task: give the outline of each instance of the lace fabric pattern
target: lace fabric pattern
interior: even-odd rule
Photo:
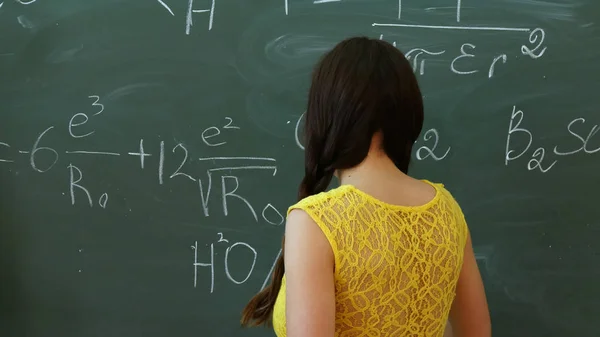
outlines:
[[[455,295],[455,288],[461,268],[468,230],[462,211],[452,196],[442,185],[428,182],[436,188],[436,197],[426,204],[414,207],[393,205],[380,201],[350,185],[343,185],[335,189],[306,198],[289,209],[303,209],[318,225],[331,245],[335,259],[336,327],[336,336],[401,337],[439,337],[443,335],[450,308]],[[285,277],[274,309],[273,324],[277,336],[285,337]]]

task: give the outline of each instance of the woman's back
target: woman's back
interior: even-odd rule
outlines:
[[[455,293],[456,284],[460,274],[468,231],[461,209],[452,196],[441,184],[435,184],[425,181],[436,189],[433,198],[418,206],[400,206],[385,202],[351,185],[345,185],[304,199],[289,209],[303,209],[319,227],[329,242],[334,255],[335,311],[335,336],[442,336]],[[285,336],[285,301],[286,281],[285,276],[274,308],[273,323],[278,336]]]
[[[304,175],[298,189],[298,202],[288,214],[281,254],[273,268],[272,282],[249,301],[242,314],[242,325],[264,325],[272,319],[279,336],[302,337],[364,336],[369,337],[441,337],[449,315],[455,337],[486,337],[490,335],[490,323],[485,294],[463,214],[451,195],[443,187],[411,178],[408,173],[414,145],[421,134],[424,121],[423,96],[411,65],[401,52],[389,43],[364,37],[353,37],[341,42],[323,56],[313,71],[304,121]],[[338,178],[341,187],[325,192],[334,176]]]

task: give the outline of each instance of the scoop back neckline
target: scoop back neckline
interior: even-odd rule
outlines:
[[[394,204],[383,201],[351,184],[343,184],[338,187],[344,189],[349,189],[362,196],[380,205],[388,208],[404,210],[419,210],[428,208],[437,203],[438,199],[440,198],[441,192],[437,184],[423,178],[422,182],[426,183],[431,186],[435,189],[435,193],[434,197],[424,204],[412,206]]]

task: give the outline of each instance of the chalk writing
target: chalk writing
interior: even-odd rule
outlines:
[[[248,281],[254,270],[258,255],[257,251],[249,244],[245,242],[238,241],[227,246],[225,250],[225,254],[223,263],[223,267],[225,275],[233,284],[240,285]],[[198,267],[206,267],[210,268],[210,293],[214,293],[215,289],[215,244],[229,244],[229,240],[224,237],[223,233],[217,233],[218,241],[210,244],[210,262],[198,262],[198,241],[195,241],[191,247],[194,252],[194,261],[193,265],[194,271],[194,280],[193,284],[194,288],[197,288],[198,280]],[[248,268],[248,270],[240,276],[235,277],[230,267],[230,256],[234,250],[249,253],[252,257],[252,262]]]
[[[186,29],[185,31],[186,35],[190,35],[191,28],[193,25],[193,13],[209,13],[209,17],[208,30],[212,30],[215,7],[215,0],[211,0],[211,5],[209,9],[194,9],[194,0],[189,0],[187,13],[186,20]]]
[[[457,70],[455,67],[455,63],[461,59],[466,58],[472,58],[476,56],[465,51],[465,47],[468,47],[472,49],[475,49],[475,45],[468,43],[466,43],[461,46],[460,51],[461,55],[457,57],[453,60],[451,64],[451,71],[457,74],[464,75],[472,74],[478,72],[478,70],[464,71]]]
[[[225,121],[226,119],[228,122],[227,124],[223,126],[223,129],[235,129],[239,130],[240,128],[240,127],[233,125],[233,119],[229,117],[225,117]]]
[[[184,143],[177,143],[171,150],[172,154],[181,153],[182,157],[178,164],[177,168],[168,176],[170,180],[179,176],[184,177],[192,181],[196,181],[194,175],[183,171],[185,166],[191,161],[189,152]],[[240,130],[240,127],[234,125],[233,119],[229,117],[224,117],[227,123],[220,128],[215,126],[208,127],[202,132],[201,139],[207,146],[214,147],[226,144],[226,141],[222,140],[218,142],[210,142],[209,139],[221,135],[221,129],[226,130]],[[160,185],[164,184],[165,148],[165,141],[160,141],[158,161],[158,180]],[[246,166],[228,166],[213,168],[209,170],[214,171],[236,170],[263,169],[273,170],[273,176],[277,171],[276,165],[262,166]],[[140,167],[144,169],[147,156],[151,158],[152,154],[147,152],[144,147],[144,139],[140,139],[139,148],[138,152],[128,152],[127,154],[131,156],[135,156],[140,158]],[[214,157],[210,158],[200,158],[199,161],[213,160],[241,159],[244,160],[250,159],[276,161],[272,158],[252,157]],[[210,133],[212,130],[214,133]]]
[[[228,203],[229,199],[236,199],[242,202],[247,207],[255,221],[258,222],[258,216],[254,208],[248,199],[240,195],[237,191],[240,186],[240,183],[238,177],[229,175],[223,175],[221,178],[221,204],[223,208],[223,215],[228,216],[229,214],[229,210]],[[198,187],[200,190],[200,197],[204,214],[207,218],[209,215],[209,209],[208,204],[210,200],[212,187],[212,170],[207,173],[207,182],[206,191],[201,179],[198,179]],[[261,214],[266,222],[273,225],[275,224],[279,225],[283,221],[277,217],[284,218],[272,205],[268,204],[263,210]],[[277,213],[274,220],[266,215],[268,210],[274,211]],[[228,188],[228,181],[232,181],[234,186]]]
[[[402,0],[398,0],[398,19],[401,19],[402,15]]]
[[[228,175],[220,175],[221,183],[221,203],[223,215],[228,216],[230,203],[231,200],[237,200],[246,206],[246,207],[256,222],[260,221],[255,208],[247,198],[241,195],[238,191],[240,187],[240,182],[238,176]],[[213,183],[213,173],[219,171],[221,167],[208,169],[206,179],[197,179],[203,213],[205,217],[210,217],[209,206]],[[284,217],[282,213],[277,210],[271,203],[267,203],[262,209],[261,215],[263,220],[268,224],[275,226],[281,225],[284,221]],[[247,166],[238,168],[257,169],[262,169],[262,166]],[[249,158],[254,161],[257,158],[251,157],[240,157],[243,158]],[[223,157],[226,159],[240,159],[233,157]],[[267,160],[275,160],[271,158],[264,158]],[[204,159],[216,159],[214,158],[201,158]],[[231,168],[223,168],[227,170]]]
[[[69,122],[68,129],[70,135],[74,138],[83,138],[91,135],[96,131],[91,131],[85,134],[80,134],[78,135],[73,132],[73,127],[75,127],[83,125],[87,123],[89,119],[86,114],[82,113],[77,113],[72,116],[72,117]],[[83,117],[83,120],[79,122],[74,121],[79,117]]]
[[[98,110],[95,114],[94,112],[94,116],[101,114],[104,110],[104,105],[99,103],[100,97],[96,95],[90,95],[92,96],[88,96],[88,98],[96,99],[95,100],[92,104],[92,106],[94,106],[98,107]]]
[[[76,200],[75,193],[75,189],[78,189],[84,193],[87,198],[90,207],[93,207],[93,203],[91,195],[88,189],[80,184],[83,179],[83,174],[81,170],[76,166],[69,164],[68,167],[70,173],[70,177],[69,188],[71,200],[71,204],[74,205]],[[98,201],[101,208],[106,208],[108,200],[108,193],[103,193],[100,197]]]
[[[241,170],[270,170],[274,176],[277,172],[277,164],[274,158],[255,156],[220,156],[199,158],[198,162],[211,164],[204,168],[208,178],[208,190],[204,191],[202,181],[194,177],[186,168],[191,159],[190,153],[184,143],[175,143],[171,150],[173,154],[181,156],[174,171],[169,175],[169,179],[184,177],[194,182],[198,180],[202,202],[202,208],[206,217],[209,213],[208,206],[212,185],[212,172],[230,172],[220,176],[223,211],[225,216],[229,216],[229,204],[236,200],[240,201],[245,204],[257,223],[260,214],[265,223],[275,226],[280,225],[283,221],[283,215],[270,203],[263,207],[256,210],[249,200],[238,192],[240,182],[237,176],[232,176],[231,172]],[[41,145],[45,142],[45,137],[54,130],[54,126],[50,126],[41,132],[37,137],[30,151],[18,150],[18,154],[25,154],[29,156],[29,163],[33,170],[40,173],[45,173],[55,166],[59,159],[58,151],[51,147]],[[81,168],[70,162],[68,167],[69,179],[69,192],[71,199],[71,205],[75,205],[78,195],[83,196],[85,201],[91,208],[95,203],[90,189],[83,184],[84,175]],[[224,131],[235,131],[241,129],[231,117],[224,117],[225,120],[221,127],[213,126],[208,127],[204,130],[202,139],[207,146],[215,147],[227,142],[223,139],[213,142],[211,138],[221,135],[225,136]],[[94,134],[94,130],[78,130],[85,125],[89,125],[90,115],[79,112],[70,117],[67,129],[70,137],[77,139],[85,138]],[[139,157],[140,169],[147,167],[147,160],[154,155],[146,151],[143,137],[141,137],[137,151],[125,152],[129,156]],[[117,152],[90,150],[65,150],[64,154],[78,156],[105,156],[118,157],[122,154]],[[158,159],[158,171],[159,185],[164,184],[165,164],[166,157],[165,148],[165,141],[160,141]],[[10,156],[11,144],[4,142],[0,142],[0,163],[13,163],[14,159]],[[100,101],[100,96],[92,95],[87,97],[92,99],[91,105],[94,109],[92,116],[98,115],[105,111],[105,107]],[[98,205],[103,208],[107,207],[109,199],[108,193],[102,193],[98,201]]]
[[[171,9],[165,2],[161,0],[156,0],[173,16],[175,16],[174,12]]]
[[[184,153],[184,157],[181,163],[177,169],[170,177],[171,179],[177,176],[183,176],[193,181],[196,181],[196,179],[192,177],[188,174],[181,172],[182,167],[185,165],[188,159],[188,151],[183,144],[179,143],[173,148],[172,152],[175,153],[178,148]]]
[[[200,158],[197,160],[202,161],[210,161],[214,163],[217,161],[226,160],[240,160],[244,161],[249,160],[263,161],[276,162],[275,158],[262,157],[240,156],[231,156],[229,157],[206,157]]]
[[[505,165],[508,165],[508,162],[519,158],[524,155],[531,145],[533,140],[533,136],[529,130],[520,127],[524,117],[523,111],[515,109],[517,108],[514,105],[510,120],[509,127],[506,144],[505,159]],[[523,150],[518,154],[512,157],[511,154],[516,151],[510,149],[510,144],[511,138],[514,133],[519,133],[525,135],[527,139],[527,144]],[[516,117],[518,119],[515,121]]]
[[[224,141],[219,142],[211,141],[210,139],[221,135],[221,131],[217,126],[211,126],[205,129],[204,129],[201,135],[202,140],[205,144],[209,146],[214,147],[220,146],[225,144],[228,142]],[[233,124],[233,119],[229,117],[224,118],[229,122],[223,126],[222,129],[227,130],[238,130],[241,129]]]
[[[425,145],[418,148],[416,152],[416,158],[419,160],[423,160],[430,157],[434,160],[437,161],[443,160],[448,155],[450,151],[450,146],[443,155],[439,156],[434,153],[437,148],[439,140],[439,132],[435,129],[430,129],[424,133],[423,138],[426,142],[433,138],[433,145],[430,147]],[[421,154],[425,151],[425,155]]]
[[[533,142],[533,135],[531,131],[521,126],[525,116],[523,111],[517,110],[516,106],[513,106],[513,110],[511,114],[506,142],[505,159],[505,165],[508,165],[509,162],[517,159],[526,154]],[[533,154],[527,165],[528,170],[531,171],[537,169],[542,173],[546,173],[555,166],[558,160],[555,160],[549,164],[543,164],[545,157],[545,149],[541,147],[534,150]],[[511,156],[516,150],[511,149],[511,140],[515,133],[524,136],[527,140],[527,145],[518,154]]]
[[[476,45],[471,43],[462,43],[456,56],[452,58],[449,67],[450,71],[459,75],[469,75],[477,73],[481,70],[479,69],[468,69],[468,60],[476,58],[475,48],[476,50]],[[435,51],[422,48],[413,48],[405,53],[405,57],[412,63],[413,69],[416,74],[423,75],[425,74],[426,60],[437,56],[437,57],[447,54],[447,50],[441,50]],[[488,76],[491,79],[495,74],[497,70],[497,65],[501,63],[506,64],[508,60],[508,54],[502,53],[491,60],[490,66],[487,70]],[[384,34],[380,34],[379,39],[384,40]],[[395,46],[397,46],[396,41],[389,41]],[[438,59],[443,60],[441,57]]]
[[[387,27],[408,28],[427,29],[450,30],[482,31],[493,31],[516,32],[529,32],[532,30],[529,28],[517,28],[505,27],[483,26],[457,26],[435,25],[404,24],[380,23],[373,23],[372,26],[375,27]]]
[[[0,162],[10,163],[14,162],[14,160],[0,158]],[[10,145],[6,143],[2,142],[0,142],[0,146],[3,147],[11,148],[10,147]]]
[[[46,133],[53,129],[54,126],[49,127],[41,133],[36,140],[31,150],[30,155],[30,164],[33,169],[38,172],[42,173],[46,172],[52,168],[57,162],[59,157],[57,151],[51,148],[47,147],[39,147],[40,142]],[[38,168],[36,160],[36,154],[41,151],[46,151],[52,153],[54,158],[52,162],[44,168]]]
[[[544,159],[545,153],[545,149],[541,147],[537,149],[536,149],[533,154],[527,165],[528,170],[532,171],[530,170],[538,169],[543,173],[545,173],[549,171],[557,162],[556,160],[550,164],[545,168],[541,165]]]
[[[523,55],[527,55],[534,59],[541,58],[539,57],[543,56],[547,49],[547,47],[542,47],[545,37],[545,31],[540,28],[536,28],[530,33],[529,38],[529,42],[532,44],[536,44],[533,49],[529,48],[530,47],[524,45],[520,48]],[[539,42],[538,40],[539,37]]]
[[[561,151],[558,149],[558,145],[554,147],[553,153],[560,156],[567,156],[576,154],[582,152],[582,151],[587,154],[594,154],[600,152],[600,146],[594,149],[588,148],[590,142],[593,138],[600,130],[600,126],[597,124],[592,127],[585,138],[575,131],[573,129],[575,124],[580,124],[584,125],[587,121],[583,118],[576,118],[568,124],[567,129],[570,134],[581,142],[580,147],[573,150],[567,151]]]
[[[277,172],[277,167],[275,166],[253,165],[251,166],[236,166],[222,167],[210,169],[212,171],[222,171],[243,170],[272,170],[273,172],[272,176],[275,176]]]
[[[446,158],[452,148],[449,146],[443,154],[436,154],[435,152],[438,146],[439,138],[439,133],[437,129],[433,128],[426,131],[422,137],[423,141],[427,142],[431,140],[433,143],[431,146],[427,145],[420,146],[417,150],[415,154],[418,160],[424,160],[430,158],[436,161],[440,161]],[[300,140],[300,125],[303,118],[305,114],[301,114],[296,123],[295,130],[295,140],[296,144],[301,150],[305,150],[304,146]]]
[[[99,151],[91,151],[81,150],[77,150],[75,151],[65,151],[65,153],[70,154],[77,154],[96,155],[115,156],[120,156],[120,153],[113,152]]]
[[[445,50],[437,52],[430,51],[420,48],[415,48],[406,53],[405,55],[408,60],[413,62],[413,69],[416,73],[418,69],[420,75],[425,75],[425,63],[426,59],[424,57],[420,59],[418,57],[424,54],[431,56],[437,56],[445,54]]]
[[[63,120],[37,126],[25,144],[14,144],[12,139],[0,143],[1,168],[20,167],[12,163],[22,161],[31,175],[40,180],[40,175],[53,169],[58,172],[66,208],[94,208],[94,210],[112,208],[118,204],[117,193],[98,186],[111,178],[126,186],[123,190],[136,188],[148,199],[131,204],[146,212],[157,206],[143,202],[164,197],[155,191],[184,186],[192,190],[176,191],[169,195],[176,196],[185,202],[162,202],[159,206],[183,213],[189,205],[196,212],[197,228],[203,234],[211,224],[238,234],[216,233],[216,237],[193,239],[183,244],[183,262],[189,268],[190,254],[186,247],[193,242],[193,288],[199,287],[198,292],[226,291],[228,288],[252,282],[254,276],[259,287],[269,263],[273,262],[264,280],[263,289],[272,275],[278,257],[283,253],[281,249],[273,249],[265,259],[262,249],[255,249],[252,238],[260,234],[263,243],[271,238],[254,230],[262,225],[264,232],[282,230],[286,217],[281,207],[286,201],[283,193],[270,191],[256,192],[267,185],[263,180],[276,176],[281,168],[278,161],[284,159],[290,166],[301,165],[301,157],[296,149],[289,151],[290,144],[304,150],[301,124],[305,116],[301,114],[294,125],[292,119],[287,127],[289,131],[294,127],[294,141],[290,133],[288,139],[275,140],[281,131],[272,123],[263,123],[265,119],[275,123],[287,119],[283,111],[276,112],[274,107],[286,101],[285,93],[303,86],[277,86],[277,83],[287,83],[313,55],[331,45],[331,39],[340,34],[326,27],[314,27],[315,35],[293,36],[296,40],[282,46],[285,50],[276,55],[261,53],[260,43],[266,32],[274,35],[276,26],[297,27],[296,24],[306,18],[305,7],[301,17],[287,18],[287,25],[275,19],[272,32],[246,15],[260,15],[261,20],[272,20],[271,5],[250,9],[251,4],[216,6],[216,0],[158,0],[145,3],[171,22],[180,24],[178,34],[183,35],[185,22],[185,36],[201,33],[213,34],[221,27],[216,20],[216,8],[225,15],[227,10],[234,10],[228,21],[238,20],[235,27],[222,26],[225,35],[208,39],[187,39],[190,48],[179,48],[179,39],[167,42],[173,54],[187,52],[185,60],[197,60],[193,70],[188,77],[207,82],[192,91],[180,80],[190,80],[178,71],[189,65],[172,65],[162,69],[161,61],[170,62],[148,48],[131,48],[137,53],[145,52],[153,58],[143,62],[143,67],[133,67],[145,73],[130,76],[104,76],[101,87],[128,85],[132,89],[146,86],[148,80],[159,84],[157,86],[175,83],[161,92],[164,97],[150,97],[148,101],[147,92],[159,92],[158,89],[146,92],[143,96],[118,100],[114,96],[110,100],[98,91],[93,91],[101,95],[87,95],[93,92],[84,92],[85,108],[69,110]],[[403,0],[398,0],[397,18],[411,20],[390,23],[372,23],[373,36],[385,31],[404,31],[396,35],[405,37],[414,31],[427,32],[427,36],[416,36],[404,40],[417,45],[401,46],[409,51],[405,54],[415,74],[430,77],[431,81],[424,81],[428,87],[428,99],[435,102],[427,107],[439,106],[438,100],[450,99],[450,106],[462,105],[472,110],[458,116],[466,119],[443,128],[429,127],[414,144],[416,160],[427,161],[432,164],[453,158],[461,147],[482,146],[482,144],[453,143],[447,132],[454,125],[465,130],[453,130],[452,133],[471,132],[469,129],[495,122],[495,116],[478,116],[468,121],[481,107],[493,109],[507,100],[487,96],[492,90],[505,90],[505,86],[478,85],[478,81],[454,91],[451,81],[438,81],[431,76],[440,69],[455,79],[459,77],[465,82],[471,78],[496,79],[516,69],[526,69],[522,62],[553,57],[546,47],[553,37],[548,30],[548,42],[544,29],[515,24],[512,28],[492,23],[469,25],[469,12],[463,11],[463,0],[445,0],[451,6],[449,14],[440,21],[445,25],[417,22],[409,17],[414,12],[403,8]],[[507,132],[503,166],[547,174],[560,168],[567,156],[600,154],[599,126],[593,121],[574,115],[561,122],[562,139],[544,147],[537,145],[544,138],[530,125],[523,111],[514,106],[510,116],[506,110]],[[48,61],[44,52],[39,57],[28,57],[40,49],[33,44],[23,52],[17,47],[14,52],[18,56],[22,54],[21,63],[16,58],[7,64],[17,64],[15,93],[18,98],[6,106],[26,116],[17,121],[34,120],[34,124],[56,115],[63,109],[52,106],[53,115],[45,111],[34,113],[29,111],[45,98],[49,104],[62,97],[70,99],[80,88],[73,89],[73,83],[46,81],[55,69],[65,69],[64,80],[78,79],[72,76],[78,69],[112,69],[127,62],[119,62],[108,54],[109,64],[89,66],[86,61],[99,61],[91,56],[95,49],[69,63],[67,56],[61,63]],[[501,50],[485,50],[485,45],[470,42],[483,41],[464,37],[452,44],[443,41],[437,44],[431,35],[451,33],[455,37],[462,34],[488,33],[488,37],[494,39],[502,33],[515,38],[509,41],[512,45],[487,40],[490,45],[501,46]],[[104,147],[102,145],[121,145],[122,139],[111,139],[107,144],[100,141],[102,130],[96,118],[116,117],[103,125],[128,142],[125,149]],[[180,127],[185,122],[185,130],[175,130],[172,134],[155,135],[155,126],[147,130],[148,134],[137,135],[137,126],[167,121],[169,129]],[[120,234],[130,236],[145,225],[151,214],[141,214],[129,223],[123,219],[117,221],[119,227],[131,226]],[[257,121],[246,100],[250,92],[267,96],[264,106],[257,106],[264,110]],[[248,124],[230,117],[223,117],[215,125],[200,124],[225,110],[233,116],[247,116],[255,119]],[[340,0],[313,0],[312,3],[331,15],[336,6],[345,6]],[[251,130],[261,130],[262,143],[268,143],[265,149],[243,152],[256,143],[247,135]],[[490,145],[488,154],[495,148],[490,138],[494,137],[501,147],[504,145],[504,133],[498,137],[491,132],[488,134],[476,133]],[[168,230],[157,227],[160,220],[148,221],[147,231],[153,232],[141,239],[151,238]],[[349,1],[346,14],[356,17],[360,12],[364,17],[381,14],[379,9],[371,14],[354,7]],[[277,15],[289,15],[289,0],[272,2],[277,6]],[[66,22],[61,17],[48,17],[40,21],[46,25],[83,22],[81,20]],[[50,52],[54,47],[60,53],[62,48],[70,48],[67,39],[54,46],[42,45],[40,50]],[[112,174],[104,173],[111,168],[95,161],[123,162]],[[32,89],[32,104],[20,104],[25,102],[19,90]],[[521,91],[512,94],[528,102],[538,94]],[[189,219],[182,221],[178,216],[170,217],[162,226],[177,226],[179,221],[189,223]],[[142,240],[127,240],[123,237],[123,243],[137,241],[131,250],[152,246],[153,242],[141,245]],[[184,141],[170,137],[181,134],[195,134],[195,139]],[[37,0],[16,0],[7,4],[31,5]],[[153,27],[145,31],[168,33],[170,27]],[[17,18],[23,27],[35,28],[24,16]],[[135,24],[160,24],[157,20],[136,19]],[[115,117],[113,105],[118,103],[125,113]],[[348,27],[350,17],[337,22],[339,27]],[[75,235],[73,238],[81,241],[89,240],[90,235]],[[264,270],[257,267],[258,255],[264,258]],[[90,253],[96,254],[94,261],[101,261],[102,255],[90,248]],[[173,98],[184,97],[185,101],[171,105]],[[153,186],[139,182],[147,176]],[[128,90],[127,95],[136,96],[140,91]],[[168,119],[194,116],[185,121]],[[390,41],[394,47],[404,43],[403,41]],[[253,198],[261,194],[267,199],[258,201]],[[389,13],[391,20],[395,20],[395,8]],[[66,90],[52,90],[53,87],[67,86]],[[94,13],[87,13],[79,18],[94,17]],[[472,137],[459,136],[458,140],[472,140]],[[248,47],[238,43],[245,39],[249,41]],[[81,42],[94,42],[79,35]],[[183,279],[184,286],[190,286],[188,277]],[[370,27],[354,27],[353,30],[360,31]],[[457,158],[456,162],[474,163],[474,160],[462,161]],[[199,55],[213,47],[209,55]],[[221,74],[217,82],[207,83]],[[207,107],[217,107],[216,111],[207,111]],[[287,62],[301,67],[286,67]],[[9,135],[18,134],[18,131],[4,132]],[[248,13],[235,13],[246,8]],[[190,94],[197,99],[193,105]],[[59,147],[70,140],[71,145]],[[516,13],[516,8],[504,12]],[[120,21],[114,27],[124,27]],[[542,92],[550,87],[537,88]],[[173,114],[172,110],[185,110]],[[85,264],[92,269],[94,263]],[[167,235],[164,242],[172,240]],[[395,7],[395,0],[388,6]],[[412,0],[404,0],[404,6]],[[242,146],[233,142],[238,139]],[[165,97],[168,104],[161,103]],[[438,13],[430,18],[439,18]],[[123,14],[124,22],[129,17]],[[293,172],[288,173],[293,181]],[[301,33],[302,29],[291,29]],[[293,49],[296,42],[300,47]],[[81,163],[92,158],[94,161]],[[299,96],[302,90],[295,90]],[[146,263],[147,265],[157,265],[157,263]],[[151,118],[141,122],[141,118]],[[497,130],[490,126],[489,131]]]
[[[76,134],[73,129],[73,128],[85,125],[89,120],[88,114],[83,113],[76,113],[70,118],[68,126],[68,130],[71,137],[76,138],[84,138],[90,136],[96,132],[93,130],[89,132],[82,134]],[[93,116],[97,116],[103,112],[105,108],[103,104],[99,103],[100,99],[99,95],[91,95],[87,97],[94,100],[94,101],[91,105],[97,109]]]
[[[212,186],[212,176],[210,170],[208,173],[207,171],[208,180],[208,184],[206,193],[204,193],[204,188],[202,183],[202,179],[198,179],[199,188],[200,192],[201,200],[204,216],[207,217],[209,216],[209,209],[208,204],[211,190]]]
[[[195,8],[194,5],[195,0],[188,0],[187,9],[185,19],[185,35],[191,35],[191,29],[194,24],[193,14],[208,13],[208,31],[212,30],[213,26],[215,10],[215,0],[211,0],[209,8],[199,9]],[[176,16],[174,10],[163,0],[157,0],[160,5],[172,16]]]
[[[234,283],[239,285],[245,283],[251,276],[255,266],[257,258],[257,253],[255,249],[247,243],[243,242],[236,242],[226,249],[225,258],[225,271],[227,278]],[[231,274],[229,267],[229,255],[233,248],[238,247],[238,246],[247,248],[249,250],[253,253],[253,261],[244,279],[240,280],[236,280]]]
[[[206,129],[202,132],[202,139],[205,144],[209,146],[214,146],[214,147],[226,144],[226,142],[225,141],[217,143],[211,143],[207,140],[209,139],[217,136],[221,134],[220,130],[216,127],[213,126]],[[209,133],[209,131],[214,131],[214,133]]]
[[[492,78],[494,76],[496,63],[501,60],[502,60],[503,64],[505,64],[507,60],[507,55],[505,54],[501,54],[503,55],[500,55],[494,59],[489,69],[488,74],[488,78]]]
[[[144,169],[145,158],[148,157],[152,156],[152,155],[145,152],[144,150],[143,141],[145,140],[141,139],[140,138],[139,151],[137,152],[129,152],[128,154],[132,156],[139,156],[141,169]]]
[[[461,0],[457,0],[456,9],[456,21],[459,22],[460,22],[461,18]],[[398,0],[398,19],[401,19],[402,15],[402,0]]]
[[[164,167],[164,159],[165,161],[164,152],[164,145],[165,145],[164,141],[161,141],[160,144],[159,161],[158,170],[159,184],[162,185],[164,180],[163,181]]]
[[[245,170],[273,170],[273,176],[275,176],[277,172],[277,166],[272,164],[270,165],[232,165],[228,163],[231,161],[266,161],[272,163],[277,161],[273,158],[262,157],[240,156],[235,156],[233,157],[211,157],[199,158],[200,162],[210,161],[214,163],[218,162],[219,166],[223,161],[225,166],[220,166],[211,168],[207,171],[215,172],[213,171],[222,171]]]
[[[215,276],[214,255],[214,243],[210,244],[210,263],[204,263],[198,262],[198,243],[196,240],[192,248],[194,251],[194,264],[193,262],[194,270],[194,280],[193,284],[195,289],[197,287],[198,273],[198,267],[210,267],[211,284],[210,285],[210,293],[214,293],[214,280]]]
[[[99,199],[99,203],[100,207],[105,208],[108,202],[108,195],[107,193],[103,193],[100,197]]]
[[[277,226],[282,224],[285,220],[284,216],[271,204],[269,203],[263,208],[262,212],[262,216],[265,221],[272,225],[273,225]],[[272,217],[267,217],[268,212],[274,215],[275,216],[274,220]]]
[[[469,31],[486,31],[514,33],[529,33],[528,44],[521,45],[521,53],[535,59],[542,57],[547,49],[543,45],[545,41],[545,31],[541,28],[512,27],[494,26],[464,25],[446,25],[403,23],[378,23],[376,22],[371,24],[374,27],[406,29],[446,30]],[[478,72],[478,69],[463,69],[465,65],[459,66],[455,63],[475,57],[474,50],[476,46],[470,43],[464,43],[460,48],[460,55],[453,59],[450,65],[451,71],[457,74],[464,75],[474,74]],[[422,48],[414,48],[406,54],[408,60],[412,57],[414,72],[418,71],[420,75],[424,75],[425,71],[424,59],[418,64],[418,58],[421,54],[436,55],[440,55],[444,53],[443,51],[433,52],[429,52]],[[503,53],[493,59],[488,71],[488,78],[492,78],[495,72],[497,63],[501,61],[505,65],[509,54]],[[456,0],[456,22],[459,23],[463,21],[461,16],[462,0]],[[398,19],[402,19],[402,1],[398,0]],[[384,38],[382,33],[380,39]],[[394,40],[393,44],[396,45]]]
[[[305,150],[305,148],[301,141],[300,140],[300,125],[302,121],[305,114],[306,113],[302,113],[298,119],[295,125],[295,140],[296,144],[301,150]]]
[[[322,4],[337,2],[341,2],[343,0],[313,0],[313,4],[317,5]],[[289,0],[283,0],[284,4],[284,11],[286,16],[289,15],[289,10],[290,12],[289,5]]]
[[[237,199],[243,201],[249,209],[253,216],[256,222],[258,219],[256,212],[248,200],[240,195],[235,193],[239,187],[239,179],[235,176],[221,176],[221,184],[223,193],[222,196],[222,202],[224,215],[227,216],[228,214],[228,208],[227,203],[228,197]],[[235,182],[235,186],[229,191],[227,191],[226,182],[229,179]]]

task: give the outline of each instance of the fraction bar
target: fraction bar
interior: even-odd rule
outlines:
[[[103,155],[120,156],[120,154],[118,153],[109,152],[93,151],[66,151],[67,154],[82,154],[99,155]]]
[[[277,167],[275,166],[235,166],[233,167],[225,167],[213,168],[208,170],[209,172],[218,171],[241,170],[269,170],[273,170],[273,176],[275,176],[277,172]]]
[[[273,158],[261,157],[207,157],[203,158],[199,158],[198,160],[202,161],[215,160],[258,160],[273,161],[277,161]]]
[[[499,31],[522,32],[529,32],[533,29],[527,28],[522,28],[500,27],[471,26],[452,26],[430,25],[424,25],[402,24],[393,24],[377,23],[373,23],[372,26],[377,27],[390,27],[413,28],[433,29],[452,30],[466,30],[489,31]]]

